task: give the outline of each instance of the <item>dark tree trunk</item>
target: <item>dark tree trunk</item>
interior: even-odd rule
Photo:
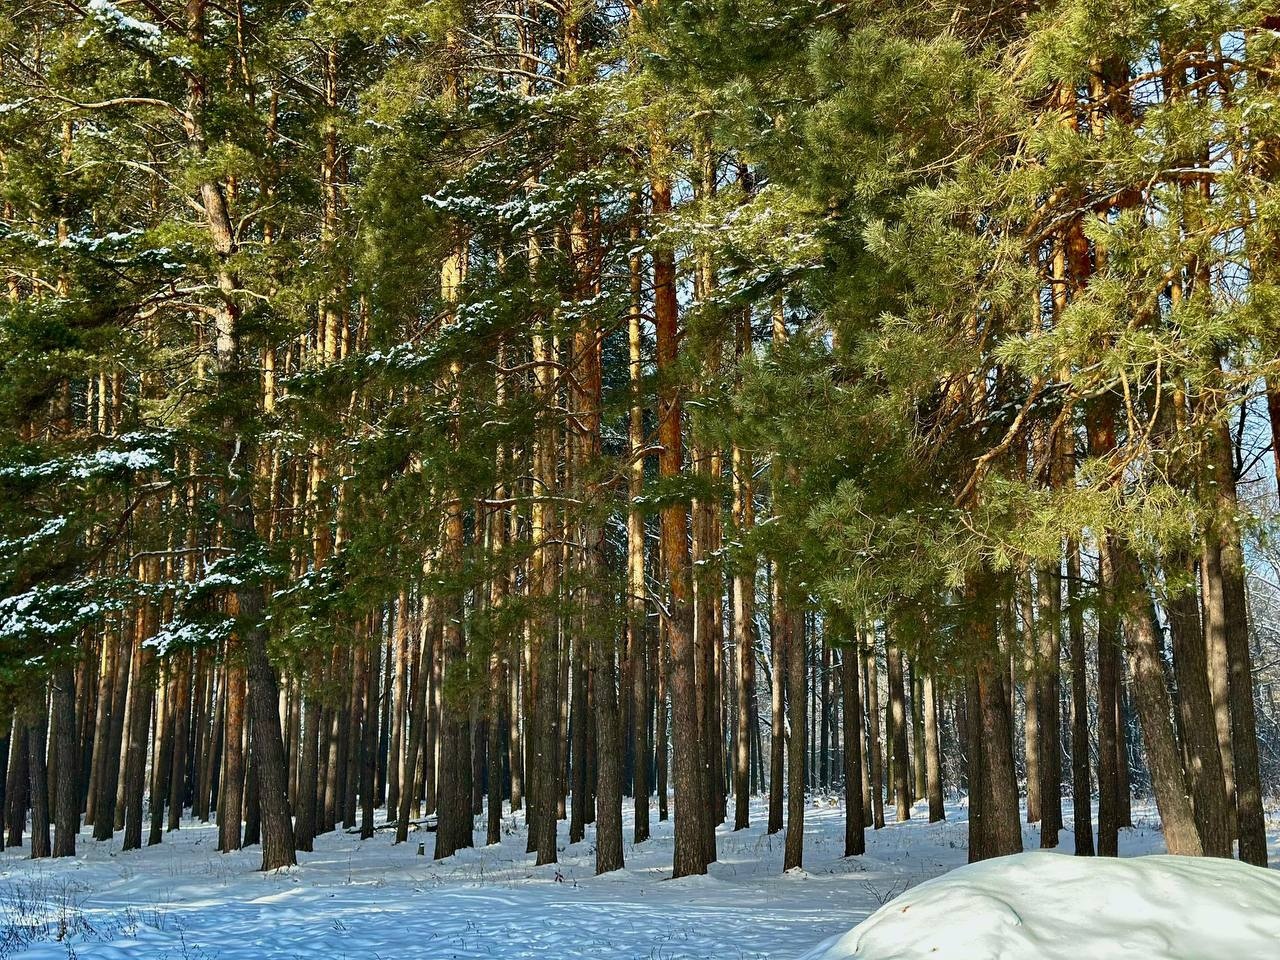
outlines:
[[[984,593],[985,582],[981,576],[973,576],[966,586],[966,597],[974,606],[971,625],[976,649],[987,653],[978,663],[977,676],[971,683],[968,722],[970,730],[970,793],[980,795],[980,830],[971,830],[970,859],[975,860],[1022,852],[1022,841],[1012,743],[1012,724],[1005,686],[1008,662],[999,655],[994,625]]]
[[[165,803],[169,792],[168,778],[171,769],[174,740],[174,709],[177,663],[171,659],[164,667],[157,703],[155,724],[158,741],[154,749],[151,777],[150,802],[150,825],[147,846],[159,844],[163,839]]]
[[[661,544],[669,591],[670,689],[672,709],[673,777],[676,799],[675,847],[673,857],[673,876],[706,873],[707,853],[705,822],[707,811],[700,718],[698,712],[687,507],[682,501],[667,501],[661,512]],[[657,370],[670,376],[678,360],[678,308],[674,250],[666,246],[652,252]],[[670,378],[658,396],[659,467],[662,478],[669,481],[681,475],[683,468],[682,404],[678,388]],[[652,214],[659,221],[671,213],[671,182],[655,178],[651,185]]]
[[[297,798],[297,811],[294,843],[298,851],[311,852],[316,831],[316,786],[318,775],[318,745],[321,714],[319,703],[312,696],[303,696],[303,715],[301,725],[301,757],[299,768]]]
[[[806,671],[807,663],[804,618],[788,612],[786,661],[787,665],[787,717],[790,734],[787,757],[787,818],[784,854],[784,870],[803,867],[803,838],[807,760],[804,737],[807,726],[807,708]]]
[[[910,819],[910,761],[908,757],[905,691],[901,653],[896,646],[889,644],[886,648],[890,705],[892,718],[893,764],[893,780],[896,799],[896,816],[899,823]]]
[[[1097,651],[1098,693],[1098,854],[1102,856],[1118,856],[1119,807],[1118,732],[1117,723],[1120,674],[1120,647],[1119,624],[1115,613],[1113,593],[1108,586],[1113,578],[1111,571],[1111,551],[1104,541],[1100,546],[1100,590],[1101,600],[1098,618]]]
[[[1234,764],[1236,825],[1240,860],[1265,868],[1268,858],[1260,772],[1251,660],[1249,648],[1247,599],[1245,589],[1245,566],[1236,517],[1239,511],[1235,485],[1230,430],[1224,422],[1215,425],[1210,442],[1218,510],[1214,524],[1208,533],[1204,553],[1208,591],[1205,599],[1206,627],[1212,639],[1226,650],[1232,757]]]
[[[122,850],[140,849],[142,845],[143,800],[146,783],[145,775],[154,691],[154,655],[143,641],[134,646],[132,673],[133,677],[125,758],[123,791],[125,822]]]
[[[288,764],[285,753],[278,709],[278,680],[267,656],[265,631],[257,625],[246,631],[245,650],[248,663],[248,709],[253,735],[254,765],[257,776],[257,796],[262,829],[262,871],[296,864],[293,818],[288,797]],[[251,615],[256,622],[262,614],[258,606]],[[245,597],[240,600],[242,614],[245,614]],[[255,592],[255,600],[261,600],[261,592]]]
[[[173,746],[169,779],[168,818],[167,830],[179,829],[185,802],[186,775],[188,763],[189,726],[191,718],[191,670],[192,658],[190,652],[184,652],[177,657],[175,689],[176,694],[172,708],[174,712]]]
[[[988,662],[985,669],[980,671],[977,682],[980,714],[984,831],[986,848],[982,856],[993,857],[1022,852],[1022,841],[1011,742],[1011,726],[1002,685],[996,677],[994,664]]]
[[[486,845],[501,843],[503,790],[502,765],[503,756],[502,741],[505,724],[504,706],[508,694],[505,661],[501,654],[496,653],[491,656],[490,669],[490,684],[486,733],[486,782],[487,792]]]
[[[1113,539],[1108,544],[1111,555],[1110,571],[1113,577],[1109,584],[1116,596],[1122,598],[1131,677],[1150,772],[1168,850],[1171,854],[1199,855],[1203,852],[1185,785],[1179,747],[1171,719],[1172,707],[1166,686],[1159,638],[1154,628],[1155,615],[1138,560],[1121,540]]]
[[[881,717],[878,672],[874,625],[867,627],[867,644],[865,658],[865,673],[867,693],[867,714],[869,721],[870,761],[870,787],[874,829],[881,829],[885,826],[884,811],[884,766],[880,733]]]
[[[632,719],[635,757],[633,778],[634,824],[633,841],[637,843],[648,841],[650,834],[650,807],[652,750],[649,735],[649,723],[651,715],[649,665],[651,645],[647,629],[643,599],[628,606],[628,634],[631,647]],[[643,537],[643,524],[641,520],[638,536]],[[629,536],[636,536],[636,531],[629,528]],[[643,582],[643,565],[641,561],[640,578]]]
[[[30,768],[27,724],[19,711],[15,711],[11,729],[12,733],[6,778],[5,801],[5,816],[7,831],[5,845],[9,847],[21,846],[26,825],[26,814],[29,803]]]
[[[242,846],[243,794],[245,774],[244,745],[245,721],[245,677],[243,667],[229,662],[226,672],[227,680],[227,710],[224,730],[223,767],[223,786],[217,812],[219,835],[218,849],[222,852],[238,850]]]
[[[926,774],[926,786],[930,823],[937,822],[945,819],[945,809],[941,762],[941,750],[937,712],[937,702],[932,675],[925,674],[921,686],[921,695],[923,702],[924,745]]]
[[[927,762],[925,744],[923,701],[923,680],[913,661],[908,664],[908,685],[911,691],[910,710],[912,736],[911,741],[912,772],[913,770],[912,797],[913,801],[927,796],[927,777],[926,770]]]
[[[50,829],[50,814],[46,760],[48,715],[42,702],[34,711],[27,724],[27,747],[29,774],[29,801],[31,812],[31,858],[43,858],[51,856]]]
[[[655,746],[656,789],[658,798],[659,822],[668,820],[669,720],[668,673],[669,669],[669,632],[664,622],[661,628],[655,652],[655,662],[657,679],[654,734]]]
[[[405,732],[405,745],[400,776],[400,790],[395,843],[402,843],[407,841],[412,809],[415,797],[419,768],[432,762],[424,749],[426,714],[427,685],[430,674],[431,654],[430,630],[423,632],[414,681],[411,685],[407,728]]]
[[[964,738],[965,742],[966,777],[964,785],[968,791],[968,862],[972,863],[990,857],[986,809],[987,788],[985,782],[983,763],[983,737],[981,725],[981,700],[976,671],[966,678]]]
[[[1204,853],[1208,856],[1230,857],[1232,836],[1208,672],[1207,649],[1203,633],[1197,594],[1193,587],[1168,597],[1165,602],[1173,647],[1179,724],[1195,818]],[[1174,559],[1173,569],[1194,574],[1194,565],[1188,557]]]
[[[571,783],[569,837],[569,844],[580,843],[585,834],[588,785],[587,755],[588,751],[587,682],[589,652],[581,632],[573,645],[570,681],[571,687],[571,707],[570,736],[571,746],[570,769]]]
[[[438,783],[437,823],[434,856],[437,860],[451,856],[460,849],[472,846],[474,822],[472,814],[470,737],[469,732],[469,703],[461,702],[461,692],[466,686],[467,667],[461,594],[449,597],[450,608],[444,611],[442,643],[444,666],[440,724],[440,771]],[[460,561],[463,536],[461,510],[452,510],[448,524],[451,530],[446,532],[447,550],[450,568]]]
[[[115,828],[117,783],[119,774],[132,652],[133,618],[125,614],[116,643],[114,673],[112,684],[112,701],[109,713],[109,727],[105,742],[105,749],[100,757],[102,768],[97,781],[97,801],[95,805],[94,840],[111,840]]]
[[[623,868],[622,799],[619,757],[620,736],[612,634],[607,634],[604,626],[596,625],[593,633],[592,692],[598,741],[598,756],[596,798],[596,874],[609,872]],[[596,557],[603,546],[603,528],[593,527],[588,531],[597,541],[590,548]],[[599,576],[593,569],[590,575]]]
[[[378,765],[379,725],[377,705],[380,700],[381,665],[378,661],[382,647],[380,642],[381,620],[380,614],[375,623],[375,629],[366,654],[372,661],[366,664],[364,697],[365,711],[361,740],[360,765],[361,839],[373,838],[375,828],[375,810],[377,798],[375,783]]]
[[[1083,612],[1080,606],[1079,591],[1081,574],[1079,548],[1076,543],[1069,543],[1067,556],[1068,596],[1068,635],[1070,650],[1072,702],[1071,709],[1071,751],[1073,806],[1073,827],[1076,856],[1094,856],[1093,830],[1091,806],[1092,788],[1090,770],[1090,741],[1087,672]]]
[[[1063,826],[1061,794],[1062,788],[1060,689],[1061,621],[1061,568],[1055,565],[1040,568],[1037,575],[1038,616],[1036,661],[1038,670],[1037,694],[1039,701],[1041,848],[1049,849],[1058,847],[1058,835]]]
[[[754,638],[756,558],[741,557],[742,568],[735,571],[732,582],[733,596],[733,622],[736,677],[736,724],[734,740],[733,787],[735,802],[734,829],[739,830],[749,827],[751,725],[753,696],[755,687],[755,661]],[[739,530],[745,532],[751,528],[754,519],[750,478],[751,459],[736,445],[733,451],[733,474],[735,490],[734,519]]]
[[[865,824],[866,820],[862,787],[863,779],[862,732],[862,707],[859,693],[858,662],[861,658],[856,632],[850,643],[841,650],[840,668],[843,738],[843,768],[845,799],[845,835],[844,856],[860,855],[865,852]]]
[[[767,832],[772,835],[783,828],[783,809],[785,732],[784,695],[787,664],[786,648],[789,632],[781,596],[777,565],[772,566],[772,611],[770,637],[771,738],[770,747],[769,806]]]
[[[53,857],[74,856],[76,851],[76,839],[79,830],[80,792],[78,782],[79,762],[76,738],[75,696],[75,668],[68,665],[57,669],[52,678],[52,710],[57,719],[54,752],[55,775],[57,780],[53,851]]]

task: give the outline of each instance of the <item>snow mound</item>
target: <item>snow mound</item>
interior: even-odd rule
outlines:
[[[1275,960],[1280,957],[1280,874],[1230,860],[1169,856],[1153,856],[1122,859],[1078,857],[1035,851],[965,866],[917,886],[882,907],[851,931],[809,954],[809,960],[1212,960]]]

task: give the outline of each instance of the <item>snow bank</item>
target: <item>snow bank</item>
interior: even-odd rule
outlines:
[[[1273,960],[1280,957],[1280,874],[1229,860],[1155,855],[1128,859],[1082,858],[1043,852],[1032,852],[968,865],[921,884],[888,903],[848,933],[807,955],[808,960],[1117,960]]]

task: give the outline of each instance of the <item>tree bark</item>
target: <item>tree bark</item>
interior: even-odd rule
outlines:
[[[245,775],[244,741],[245,723],[245,672],[239,664],[229,663],[227,669],[227,710],[224,737],[223,791],[217,812],[219,831],[219,852],[228,852],[240,849],[243,814],[243,790]]]
[[[806,713],[807,709],[806,670],[807,663],[804,619],[789,612],[787,635],[787,716],[789,731],[789,742],[787,760],[787,818],[784,854],[784,870],[802,867],[807,757],[805,747]]]
[[[771,738],[770,745],[769,804],[767,832],[772,835],[783,828],[783,808],[785,732],[784,701],[786,669],[786,647],[789,630],[786,613],[780,594],[781,586],[776,562],[771,565],[772,614],[771,618],[770,645]]]
[[[892,717],[893,763],[893,779],[896,802],[896,816],[899,823],[910,820],[910,761],[908,757],[905,692],[901,651],[894,645],[888,644],[886,648],[890,705]]]
[[[31,859],[43,858],[51,856],[49,791],[46,761],[48,716],[42,696],[41,701],[32,711],[27,723],[27,746],[29,801],[31,813]],[[25,818],[25,809],[20,808],[21,812]]]
[[[867,713],[869,721],[869,733],[871,760],[870,788],[872,801],[874,829],[881,829],[885,826],[884,809],[884,767],[880,732],[881,714],[879,699],[879,687],[875,629],[873,625],[868,625],[866,634],[865,671],[867,690]]]
[[[1249,648],[1247,599],[1245,589],[1245,566],[1236,517],[1239,512],[1231,452],[1231,439],[1227,425],[1215,424],[1210,442],[1217,506],[1214,523],[1207,534],[1204,555],[1208,589],[1205,606],[1207,631],[1212,637],[1210,643],[1226,650],[1228,699],[1230,710],[1231,752],[1234,766],[1236,825],[1240,860],[1265,868],[1268,858],[1259,761],[1251,660]]]
[[[1037,573],[1037,590],[1038,610],[1036,659],[1038,671],[1037,693],[1039,698],[1041,848],[1049,849],[1058,847],[1058,834],[1063,825],[1061,794],[1062,790],[1060,684],[1061,626],[1061,566],[1044,566]]]
[[[1091,806],[1092,790],[1090,771],[1090,743],[1087,670],[1083,612],[1080,605],[1079,594],[1081,572],[1079,545],[1069,541],[1067,553],[1068,601],[1068,635],[1070,650],[1072,699],[1071,704],[1071,747],[1073,814],[1073,830],[1075,841],[1075,856],[1094,856],[1093,826]]]
[[[673,776],[676,802],[673,877],[706,873],[707,851],[704,820],[707,812],[703,756],[697,698],[687,507],[673,497],[663,506],[661,514],[662,557],[666,567],[670,605],[667,620],[670,643],[670,693],[672,706]],[[678,314],[674,254],[670,248],[659,248],[653,252],[654,286],[654,312],[657,342],[657,368],[666,381],[659,391],[658,408],[659,469],[663,479],[672,482],[683,472],[682,406],[678,387],[673,381],[678,351]],[[652,214],[659,223],[671,213],[671,185],[665,178],[655,177],[651,182]]]
[[[65,665],[56,669],[51,680],[52,696],[52,712],[57,718],[54,751],[55,775],[58,779],[54,815],[54,836],[52,853],[54,857],[74,856],[76,851],[76,839],[79,830],[80,796],[78,781],[79,760],[77,754],[75,706],[75,670],[73,666]]]
[[[1171,719],[1172,708],[1165,682],[1159,639],[1154,629],[1155,616],[1139,561],[1119,538],[1107,543],[1111,557],[1109,571],[1113,578],[1108,585],[1123,605],[1130,674],[1150,772],[1168,850],[1172,854],[1199,856],[1203,853],[1184,779],[1179,748]]]
[[[736,663],[736,724],[734,742],[733,786],[735,801],[734,831],[749,827],[751,718],[752,700],[755,688],[755,587],[756,557],[744,555],[740,557],[733,578],[733,622]],[[732,461],[734,496],[733,505],[734,522],[739,540],[748,535],[754,524],[754,508],[751,476],[753,464],[751,456],[736,444],[732,451]]]
[[[1194,814],[1204,853],[1208,856],[1230,857],[1232,836],[1208,674],[1207,652],[1193,576],[1191,589],[1175,593],[1165,599],[1173,649],[1179,723]],[[1172,559],[1171,568],[1194,575],[1194,563],[1186,556]]]
[[[865,852],[865,835],[866,813],[864,808],[862,738],[862,707],[859,692],[858,662],[861,658],[856,631],[849,644],[841,649],[840,668],[843,738],[843,768],[845,799],[845,835],[844,856],[860,855]]]
[[[941,754],[936,694],[932,674],[925,674],[922,681],[921,692],[923,703],[924,746],[926,775],[926,786],[930,824],[945,819],[945,810],[941,763]]]

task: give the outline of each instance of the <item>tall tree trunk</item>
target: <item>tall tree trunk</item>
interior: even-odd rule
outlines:
[[[643,283],[642,262],[639,250],[640,224],[633,221],[630,233],[634,251],[629,258],[630,304],[628,315],[629,377],[631,400],[628,412],[628,424],[627,593],[627,630],[630,653],[631,715],[634,758],[633,792],[634,804],[634,843],[642,843],[650,838],[650,748],[648,725],[650,714],[649,644],[647,628],[645,565],[645,519],[640,504],[644,491],[645,449],[643,343]],[[639,196],[632,194],[633,217],[639,216]]]
[[[1002,668],[993,623],[987,614],[982,577],[972,576],[966,586],[966,598],[976,606],[972,623],[976,649],[986,652],[979,662],[976,678],[972,681],[969,718],[971,751],[970,764],[970,792],[980,794],[981,828],[975,837],[971,827],[970,860],[981,859],[1022,852],[1022,841],[1012,747],[1012,724],[1002,675],[1006,672]]]
[[[901,652],[894,644],[887,644],[886,649],[890,706],[892,715],[893,763],[893,780],[896,799],[896,817],[899,824],[910,819],[910,761],[908,757],[905,692]]]
[[[788,612],[787,645],[786,655],[787,669],[787,718],[789,730],[789,742],[787,760],[787,818],[784,854],[784,870],[803,867],[803,840],[807,757],[805,747],[806,713],[807,709],[806,672],[807,663],[804,618]]]
[[[667,620],[670,643],[670,691],[672,707],[673,775],[676,802],[673,876],[706,873],[707,849],[704,822],[707,810],[697,698],[687,507],[674,499],[663,506],[661,514],[662,553],[670,593]],[[664,480],[672,481],[683,472],[682,407],[679,388],[673,379],[678,356],[678,308],[673,250],[663,247],[653,251],[655,321],[658,371],[665,379],[658,398],[659,469]],[[655,221],[660,222],[671,213],[671,184],[658,176],[651,183],[652,211]],[[665,148],[654,150],[655,154],[665,154]],[[662,168],[657,155],[654,164]],[[654,139],[662,147],[660,136]]]
[[[155,727],[157,742],[154,748],[150,789],[150,825],[147,846],[158,844],[162,841],[164,830],[164,805],[169,793],[168,778],[171,771],[174,734],[174,706],[177,662],[173,658],[163,664],[157,694],[157,703],[155,711]]]
[[[368,839],[374,837],[375,827],[376,781],[379,727],[377,706],[380,698],[381,665],[379,659],[382,648],[381,637],[382,627],[380,610],[374,617],[374,626],[365,651],[366,663],[364,671],[364,721],[361,729],[359,798],[361,803],[361,839]]]
[[[655,725],[654,732],[655,748],[656,790],[658,798],[659,822],[668,819],[669,721],[669,682],[670,640],[666,620],[662,619],[658,639],[654,652],[654,662],[657,684],[655,699]]]
[[[530,783],[532,804],[529,841],[539,865],[556,862],[557,798],[559,780],[557,731],[559,711],[559,665],[557,617],[546,606],[553,603],[558,593],[559,530],[553,499],[557,487],[555,431],[551,424],[539,423],[534,439],[533,470],[535,481],[535,497],[531,514],[532,557],[529,594],[537,612],[532,630],[532,709],[528,716],[531,727],[532,754],[526,768]],[[555,351],[551,338],[541,330],[533,336],[533,353],[539,398],[548,407],[554,400]]]
[[[266,630],[262,623],[266,595],[261,582],[247,581],[236,589],[237,613],[240,623],[236,641],[248,670],[248,709],[256,732],[257,758],[263,826],[263,870],[295,863],[292,817],[286,792],[287,772],[277,707],[278,691],[274,670],[267,657]],[[240,336],[238,301],[239,281],[230,264],[237,250],[235,233],[223,190],[218,182],[207,180],[199,184],[199,192],[218,265],[218,285],[224,297],[215,313],[215,370],[224,396],[236,397],[235,384],[247,366]],[[245,549],[256,539],[251,486],[255,453],[244,426],[254,411],[229,410],[223,429],[228,444],[225,459],[230,482],[223,519],[235,547]],[[188,73],[187,134],[196,155],[207,152],[204,129],[205,93],[204,78],[192,70]],[[203,47],[206,0],[189,0],[187,11],[188,42],[196,49]]]
[[[243,814],[243,788],[245,776],[244,742],[245,714],[245,672],[239,664],[229,663],[227,667],[227,708],[223,754],[223,790],[217,811],[219,831],[218,851],[227,852],[240,849]]]
[[[908,684],[911,691],[910,710],[912,736],[911,749],[913,779],[912,800],[927,797],[927,784],[923,703],[923,680],[913,660],[908,665]]]
[[[569,844],[580,843],[585,836],[586,808],[588,788],[588,732],[589,722],[587,717],[588,679],[590,652],[585,634],[585,603],[582,613],[573,615],[577,635],[573,641],[570,681],[571,715],[569,735],[570,747],[570,803]]]
[[[173,706],[174,716],[174,735],[169,780],[168,818],[167,829],[171,831],[179,829],[185,804],[190,722],[191,716],[192,653],[186,650],[176,657],[175,697]]]
[[[122,850],[138,849],[142,846],[143,802],[148,742],[151,726],[152,704],[155,697],[155,656],[145,639],[154,634],[157,625],[155,605],[148,602],[142,606],[142,634],[134,645],[130,705],[125,755],[123,792],[125,821]],[[155,583],[158,577],[155,561],[145,561],[144,581]]]
[[[51,680],[52,698],[52,712],[57,719],[54,752],[55,775],[58,779],[54,815],[54,836],[52,853],[54,857],[74,856],[76,851],[76,838],[79,830],[80,794],[78,783],[79,760],[77,755],[75,705],[75,670],[73,666],[65,665],[56,669]]]
[[[298,851],[309,852],[313,849],[313,840],[316,834],[316,785],[318,774],[318,746],[320,733],[321,711],[319,703],[312,695],[303,696],[303,715],[301,725],[301,755],[298,778],[299,784],[295,833],[295,845]]]
[[[937,713],[937,701],[932,674],[924,674],[921,686],[921,695],[923,702],[924,749],[926,772],[926,787],[930,824],[945,819],[945,808],[943,790],[939,728]]]
[[[789,629],[785,608],[781,598],[781,588],[777,562],[771,564],[772,573],[770,578],[772,609],[770,636],[770,668],[771,724],[768,833],[774,834],[783,828],[784,761],[785,735],[784,700],[786,669],[786,648]]]
[[[1191,589],[1175,593],[1165,599],[1174,656],[1174,670],[1177,686],[1177,706],[1188,780],[1197,827],[1205,856],[1230,857],[1232,840],[1228,804],[1213,712],[1212,696],[1209,685],[1207,655],[1194,576],[1194,562],[1184,556],[1172,560],[1171,569],[1191,574]]]
[[[869,720],[869,733],[871,760],[871,770],[870,787],[872,800],[874,829],[881,829],[885,826],[884,811],[884,767],[880,731],[880,716],[878,669],[876,650],[875,627],[869,623],[866,631],[865,672],[867,691],[867,713]]]
[[[1072,699],[1071,704],[1071,747],[1073,814],[1073,830],[1075,841],[1075,856],[1094,856],[1093,826],[1091,806],[1092,788],[1090,772],[1090,745],[1088,687],[1083,611],[1079,599],[1081,571],[1079,545],[1069,541],[1067,553],[1068,603],[1068,637],[1070,650]]]
[[[98,691],[93,730],[93,741],[89,779],[87,793],[85,823],[95,827],[94,836],[98,840],[97,813],[104,805],[101,800],[106,773],[106,757],[109,747],[111,723],[110,714],[114,701],[113,684],[116,671],[116,659],[118,655],[118,637],[109,617],[103,632]]]
[[[409,634],[409,595],[406,589],[400,588],[396,604],[396,618],[394,639],[395,661],[394,684],[390,692],[391,706],[391,720],[387,777],[387,809],[390,816],[395,816],[399,810],[406,721],[409,710],[407,700],[411,650]]]
[[[1111,556],[1109,571],[1113,578],[1108,585],[1123,605],[1130,673],[1150,771],[1167,847],[1171,854],[1201,855],[1203,851],[1185,786],[1180,751],[1171,719],[1172,708],[1165,682],[1159,638],[1154,628],[1155,615],[1138,560],[1120,539],[1112,539],[1108,544]]]
[[[861,658],[856,631],[849,643],[841,649],[840,663],[843,739],[843,770],[845,797],[845,836],[844,853],[845,857],[863,854],[865,850],[865,830],[866,816],[864,807],[862,737],[862,707],[859,692],[858,663]]]
[[[733,786],[735,801],[734,830],[740,830],[749,827],[751,721],[753,696],[755,688],[755,587],[756,559],[754,555],[739,557],[733,576],[733,620],[736,675],[736,725],[734,742]],[[733,517],[737,538],[741,541],[748,535],[754,525],[754,508],[751,478],[753,466],[752,456],[736,444],[732,451],[733,493]]]
[[[27,721],[20,710],[15,710],[12,715],[10,745],[6,774],[5,795],[5,824],[7,832],[5,845],[9,847],[21,846],[26,824],[26,813],[29,805],[31,776],[28,741],[29,737]],[[108,840],[110,837],[110,821],[108,821]]]
[[[501,843],[503,791],[502,763],[503,757],[502,744],[505,717],[504,706],[507,696],[507,686],[505,662],[501,654],[493,653],[490,663],[490,687],[487,706],[486,743],[486,757],[487,765],[485,773],[487,791],[486,802],[486,845]],[[494,582],[505,582],[505,575],[500,575]],[[498,525],[503,521],[499,515]]]
[[[417,786],[420,770],[432,761],[426,749],[426,722],[428,689],[433,660],[432,639],[435,629],[434,601],[423,597],[422,604],[422,619],[419,632],[417,656],[410,687],[408,723],[405,733],[405,744],[400,775],[401,790],[396,814],[397,820],[395,843],[406,843],[412,809],[417,798]],[[424,587],[428,580],[427,575],[434,572],[433,565],[424,565]]]
[[[1027,823],[1039,823],[1041,819],[1041,796],[1042,786],[1041,759],[1042,753],[1040,712],[1042,701],[1040,690],[1040,667],[1037,656],[1037,645],[1031,577],[1029,573],[1019,577],[1017,588],[1025,671],[1024,694],[1025,701],[1024,734],[1026,776],[1027,782],[1026,817]]]
[[[1217,501],[1214,523],[1207,536],[1204,554],[1209,590],[1206,597],[1206,625],[1213,644],[1225,647],[1231,724],[1231,751],[1234,762],[1236,822],[1240,860],[1265,867],[1268,859],[1261,785],[1245,585],[1245,566],[1237,518],[1239,507],[1236,493],[1229,428],[1221,423],[1214,425],[1210,446]]]
[[[1061,796],[1062,789],[1060,689],[1061,621],[1061,569],[1057,565],[1043,567],[1036,573],[1038,610],[1036,659],[1038,670],[1038,684],[1040,732],[1040,752],[1041,848],[1056,848],[1063,823]]]
[[[29,793],[28,797],[31,814],[31,858],[43,858],[51,856],[50,831],[50,812],[47,769],[46,763],[48,716],[43,696],[40,701],[32,710],[28,718],[26,732]],[[23,817],[26,811],[21,808]]]

